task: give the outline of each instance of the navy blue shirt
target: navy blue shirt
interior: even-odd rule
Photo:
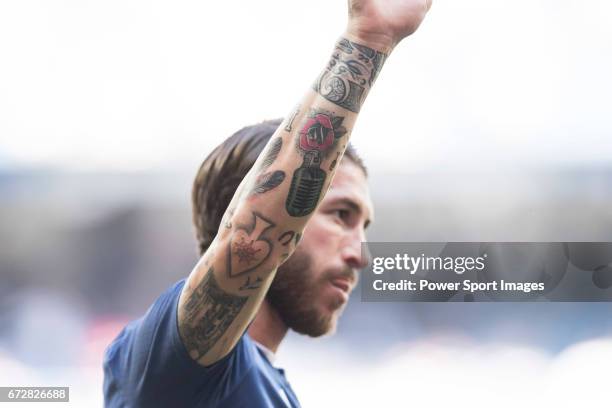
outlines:
[[[263,352],[246,332],[231,352],[222,359],[208,367],[201,366],[190,357],[179,335],[177,321],[178,300],[184,283],[182,279],[159,297],[142,318],[128,324],[107,349],[104,358],[104,398],[106,407],[255,407],[300,407],[297,399],[285,377],[283,370],[273,367]]]

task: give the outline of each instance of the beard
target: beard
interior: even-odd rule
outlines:
[[[318,300],[326,285],[336,276],[349,276],[355,281],[356,273],[350,268],[341,272],[329,270],[319,275],[317,279],[311,268],[313,262],[311,256],[298,248],[286,262],[279,267],[276,275],[266,295],[266,299],[279,315],[285,325],[296,332],[313,337],[318,337],[331,332],[335,329],[336,319],[343,307],[343,303],[337,299],[330,300],[326,306],[331,312],[325,312],[317,309]]]

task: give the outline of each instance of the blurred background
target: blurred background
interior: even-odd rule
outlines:
[[[200,163],[219,142],[243,126],[288,114],[321,69],[345,23],[345,1],[236,0],[213,4],[200,1],[60,1],[25,0],[0,2],[0,386],[71,386],[71,406],[102,406],[102,352],[127,321],[139,317],[163,290],[188,274],[197,260],[190,213],[190,185]],[[377,220],[368,234],[370,241],[612,241],[612,27],[609,23],[612,5],[607,1],[437,0],[420,30],[398,47],[389,59],[355,127],[352,140],[368,165]],[[334,337],[314,340],[291,334],[280,350],[279,361],[305,407],[350,406],[490,406],[608,406],[608,375],[612,357],[612,305],[605,303],[361,303],[357,289]]]

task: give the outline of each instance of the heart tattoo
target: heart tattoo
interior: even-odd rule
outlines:
[[[228,274],[231,279],[248,273],[254,270],[260,266],[268,259],[273,247],[271,240],[264,236],[267,231],[275,226],[273,222],[267,219],[257,212],[252,212],[253,219],[251,225],[238,226],[231,238],[227,256]]]

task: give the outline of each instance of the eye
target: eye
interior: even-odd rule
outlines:
[[[338,209],[334,211],[335,216],[345,222],[349,220],[351,213],[350,215],[350,210],[346,209]]]

